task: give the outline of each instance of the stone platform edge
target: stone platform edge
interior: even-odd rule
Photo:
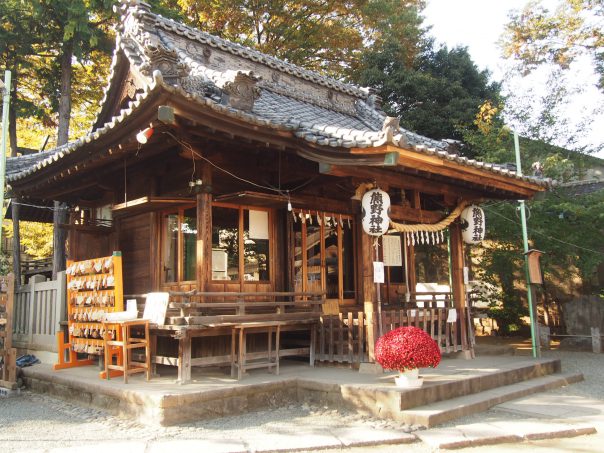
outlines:
[[[70,401],[107,410],[115,415],[137,419],[143,424],[168,426],[183,422],[216,418],[299,403],[304,403],[349,409],[383,419],[401,420],[401,402],[403,394],[416,400],[420,397],[417,391],[396,389],[395,387],[325,382],[306,378],[285,378],[275,382],[246,384],[230,387],[189,392],[146,393],[119,387],[113,387],[92,381],[84,381],[56,372],[38,371],[34,367],[24,369],[25,384],[34,392],[45,393]],[[484,381],[497,371],[477,377],[470,376],[457,382],[460,387],[475,387],[465,381],[474,380]],[[560,366],[559,361],[552,360],[533,364],[536,368],[558,370]],[[442,384],[448,387],[449,383],[436,384],[424,388],[429,400]]]

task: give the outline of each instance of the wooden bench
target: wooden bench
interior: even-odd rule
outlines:
[[[191,381],[191,366],[230,366],[233,375],[237,369],[237,375],[240,379],[245,371],[261,363],[270,370],[277,367],[279,358],[290,356],[308,355],[310,364],[314,367],[316,335],[316,326],[320,318],[325,297],[324,293],[282,292],[171,292],[165,325],[152,325],[150,329],[152,363],[178,367],[178,382],[183,384]],[[204,354],[197,356],[192,355],[192,342],[194,338],[208,339],[222,336],[230,338],[230,351],[226,354]],[[271,338],[270,350],[273,346],[272,339],[278,325],[278,346],[273,358],[270,351],[247,351],[247,334],[268,334]],[[302,347],[282,348],[281,333],[294,331],[310,331],[310,345]],[[169,337],[178,340],[178,352],[177,357],[157,355],[157,340],[163,337]]]
[[[232,331],[231,354],[231,376],[240,380],[248,369],[268,367],[268,369],[275,368],[275,374],[279,375],[280,341],[280,334],[282,325],[281,321],[256,321],[234,325]],[[247,352],[247,334],[253,332],[265,332],[268,334],[267,343],[267,355],[258,361],[248,361]],[[275,346],[273,351],[273,333],[275,333]]]

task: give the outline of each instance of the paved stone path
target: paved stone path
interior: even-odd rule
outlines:
[[[604,438],[604,359],[600,354],[546,352],[545,356],[561,356],[566,371],[582,370],[587,380],[578,384],[502,404],[484,413],[478,414],[435,428],[423,430],[350,412],[322,407],[293,405],[278,409],[244,414],[239,416],[167,427],[149,427],[114,416],[102,410],[74,405],[52,397],[24,392],[19,396],[0,398],[0,452],[92,452],[115,453],[123,451],[130,453],[180,450],[218,452],[303,451],[337,451],[356,452],[369,450],[381,453],[397,452],[414,453],[436,451],[440,448],[463,447],[462,451],[490,451],[529,450],[541,452],[603,452]],[[594,432],[594,427],[598,433],[563,439],[558,438]]]

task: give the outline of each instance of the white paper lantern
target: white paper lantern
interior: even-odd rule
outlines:
[[[484,239],[486,227],[485,221],[485,217],[483,209],[475,205],[471,205],[464,209],[461,214],[461,224],[463,241],[468,244],[478,244]]]
[[[374,189],[364,193],[362,200],[362,208],[363,214],[362,225],[365,232],[370,235],[375,236],[380,236],[384,234],[388,231],[390,220],[389,216],[390,200],[389,196],[386,192],[379,189]]]

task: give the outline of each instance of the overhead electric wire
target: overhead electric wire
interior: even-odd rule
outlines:
[[[537,229],[531,229],[531,231],[548,239],[567,245],[589,252],[601,255],[604,255],[604,252],[591,249],[575,244],[552,237],[541,231]],[[490,210],[490,206],[485,206],[485,210],[486,209],[493,214],[502,218],[517,225],[520,225],[518,221],[509,218],[491,209]]]

